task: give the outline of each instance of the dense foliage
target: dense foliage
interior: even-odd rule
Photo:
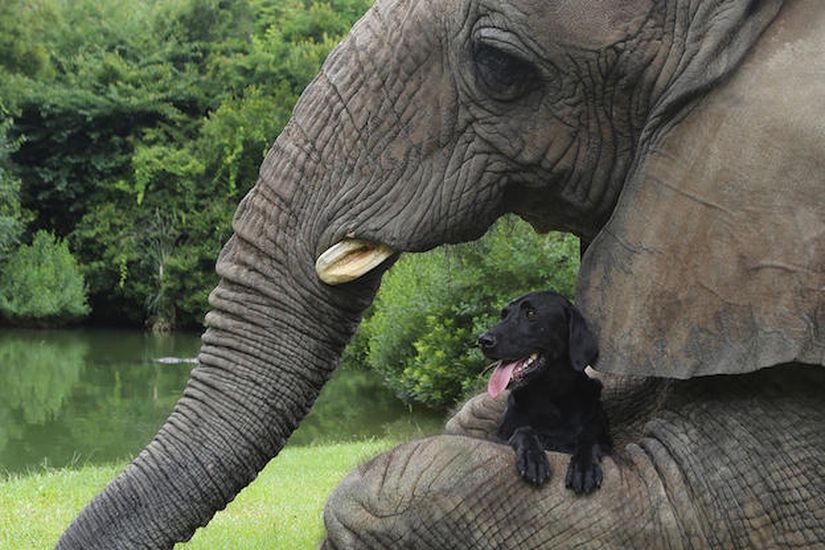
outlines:
[[[13,173],[10,168],[9,155],[16,150],[17,144],[10,141],[7,135],[10,124],[9,120],[0,119],[0,268],[9,255],[13,252],[18,245],[25,226],[26,212],[21,208],[20,197],[21,182]]]
[[[34,214],[28,236],[43,228],[69,240],[87,278],[94,317],[102,321],[152,325],[156,328],[199,327],[207,306],[207,294],[215,286],[214,261],[230,233],[231,218],[238,202],[255,181],[264,154],[289,117],[292,106],[325,57],[367,7],[370,0],[141,0],[125,3],[112,0],[10,0],[0,3],[0,103],[11,116],[8,139],[0,131],[0,153],[10,152],[15,176],[10,180],[0,163],[0,253],[20,238],[21,225],[9,225],[5,196],[20,193],[18,205]]]
[[[440,407],[452,405],[465,394],[483,384],[479,374],[486,362],[476,347],[477,336],[496,321],[501,307],[528,291],[552,289],[572,298],[578,266],[578,240],[571,236],[554,233],[539,236],[524,222],[509,218],[501,220],[479,241],[404,257],[386,274],[370,315],[363,323],[345,358],[345,363],[365,363],[382,375],[390,387],[403,399]]]
[[[90,311],[86,301],[85,283],[76,261],[69,251],[67,243],[44,231],[39,231],[35,236],[31,245],[21,245],[9,258],[0,277],[0,313],[5,319],[20,324],[58,324],[83,317]]]

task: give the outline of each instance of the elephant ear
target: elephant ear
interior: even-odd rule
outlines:
[[[681,378],[718,373],[741,373],[790,362],[825,365],[825,55],[825,2],[805,0],[787,4],[750,50],[736,70],[702,98],[682,109],[677,119],[650,139],[636,162],[613,215],[583,257],[577,300],[597,336],[601,353],[599,371]]]

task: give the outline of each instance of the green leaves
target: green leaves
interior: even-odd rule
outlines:
[[[227,99],[204,123],[198,143],[200,155],[207,163],[217,191],[233,199],[246,192],[255,182],[259,167],[270,145],[289,119],[292,106],[298,97],[285,81],[264,89],[256,85],[246,88],[240,97]]]
[[[20,192],[21,182],[12,171],[9,161],[9,155],[16,150],[19,144],[8,139],[7,132],[11,122],[7,120],[0,120],[0,268],[9,255],[17,246],[29,217],[29,213],[22,209],[20,201]]]
[[[131,156],[133,173],[131,188],[128,184],[120,187],[133,193],[138,206],[142,205],[145,194],[153,184],[161,184],[159,189],[150,189],[156,193],[164,195],[171,195],[171,199],[195,192],[191,187],[204,174],[204,164],[187,149],[181,149],[165,144],[150,145],[140,144]]]

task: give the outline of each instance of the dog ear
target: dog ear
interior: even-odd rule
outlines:
[[[574,369],[579,372],[584,370],[586,366],[591,365],[598,356],[598,346],[595,337],[588,327],[584,318],[577,308],[571,305],[568,308],[568,329],[569,333],[568,350],[571,363]]]

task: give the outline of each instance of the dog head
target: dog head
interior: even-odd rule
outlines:
[[[501,311],[501,321],[479,337],[479,346],[486,357],[499,361],[489,381],[488,391],[494,398],[508,387],[517,388],[544,374],[553,366],[560,365],[580,372],[598,356],[598,346],[581,313],[564,297],[554,292],[547,291],[530,293],[515,300]]]

